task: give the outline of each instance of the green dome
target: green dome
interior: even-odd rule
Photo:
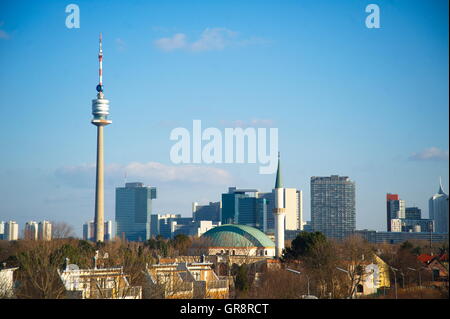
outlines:
[[[265,234],[256,228],[244,225],[226,224],[227,225],[218,226],[209,230],[201,236],[209,241],[208,246],[213,247],[275,247],[274,242],[268,238]]]

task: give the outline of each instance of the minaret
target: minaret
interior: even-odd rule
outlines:
[[[93,118],[91,122],[93,125],[97,126],[97,152],[96,175],[96,185],[95,208],[94,233],[95,241],[104,242],[104,165],[103,142],[103,127],[113,122],[107,119],[109,113],[109,100],[104,98],[102,80],[102,60],[103,56],[102,47],[102,36],[100,32],[99,43],[99,52],[98,56],[99,62],[99,83],[96,88],[97,92],[97,98],[92,101],[92,110]]]
[[[275,241],[276,249],[275,253],[278,258],[282,256],[282,252],[284,248],[285,221],[285,201],[284,194],[285,192],[282,183],[281,173],[280,166],[280,153],[278,153],[278,165],[276,178],[275,189],[275,200],[273,212],[274,213],[275,229]]]

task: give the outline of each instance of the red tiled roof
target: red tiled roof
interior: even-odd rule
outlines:
[[[434,256],[426,254],[422,254],[417,257],[417,258],[420,262],[424,263],[428,263],[429,262],[437,256]]]

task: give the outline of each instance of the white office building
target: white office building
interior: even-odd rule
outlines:
[[[449,196],[443,190],[442,184],[440,182],[440,186],[437,194],[433,195],[429,200],[429,218],[434,220],[434,224],[435,232],[442,233],[449,233]]]

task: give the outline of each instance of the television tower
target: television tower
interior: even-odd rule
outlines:
[[[95,241],[104,242],[104,164],[103,141],[103,127],[113,122],[107,119],[109,113],[109,100],[105,99],[104,97],[102,81],[102,60],[103,56],[102,45],[102,35],[100,32],[99,43],[99,51],[98,55],[99,63],[99,83],[96,88],[97,92],[97,98],[92,101],[92,110],[93,118],[91,122],[93,125],[97,126],[97,152],[96,175],[96,185],[95,208],[94,233]]]

